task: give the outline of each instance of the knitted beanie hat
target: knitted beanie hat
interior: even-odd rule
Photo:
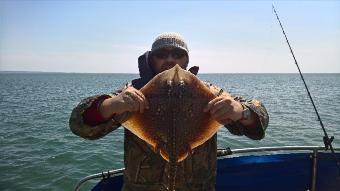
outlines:
[[[165,33],[161,33],[154,41],[152,45],[151,52],[153,52],[158,49],[166,47],[174,47],[179,48],[185,50],[188,55],[188,51],[189,52],[187,45],[184,40],[178,33],[170,32],[163,32]]]

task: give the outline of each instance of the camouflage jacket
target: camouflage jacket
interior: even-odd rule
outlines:
[[[123,191],[156,191],[165,190],[168,183],[167,172],[169,168],[168,163],[158,154],[154,153],[152,147],[129,131],[124,128],[124,164],[125,166]],[[215,190],[215,186],[217,155],[217,134],[207,141],[202,145],[194,149],[192,154],[186,159],[178,164],[176,176],[176,190],[181,191],[211,191]],[[90,126],[84,123],[82,115],[87,108],[90,108],[94,101],[104,95],[96,95],[83,100],[74,108],[70,117],[69,125],[73,133],[87,139],[97,139],[104,136],[117,128],[121,125],[112,119],[95,126]],[[269,119],[266,109],[259,101],[253,100],[246,101],[238,97],[234,97],[235,100],[239,101],[257,115],[257,123],[255,128],[246,128],[239,121],[225,126],[233,135],[244,135],[252,139],[262,139],[265,134],[265,129],[267,128]],[[150,71],[147,67],[148,60],[147,53],[139,57],[139,66],[141,78],[132,81],[124,87],[132,86],[139,89],[151,79],[153,75],[145,76],[145,72]],[[217,96],[221,89],[211,84],[205,83]],[[114,96],[119,94],[123,90],[118,90],[113,93],[105,96]]]

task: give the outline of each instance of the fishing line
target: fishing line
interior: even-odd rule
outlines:
[[[309,97],[312,103],[313,107],[315,111],[321,126],[324,133],[323,141],[325,145],[325,150],[328,150],[329,147],[331,151],[334,158],[335,159],[338,170],[338,176],[340,176],[340,163],[335,154],[335,152],[332,145],[332,140],[333,142],[334,138],[332,135],[330,139],[323,124],[320,116],[315,105],[309,90],[302,74],[299,66],[296,59],[294,54],[287,37],[280,20],[275,8],[273,4],[272,3],[272,8],[274,12],[279,23],[288,45],[291,53],[294,59],[295,63],[297,67],[301,78],[307,91]]]

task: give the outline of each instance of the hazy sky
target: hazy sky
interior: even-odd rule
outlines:
[[[201,73],[269,73],[298,72],[272,9],[272,1],[245,1],[241,2],[231,1],[188,1],[184,2],[178,1],[161,2],[151,1],[97,1],[12,1],[0,1],[0,71],[35,71],[58,72],[138,73],[137,60],[138,56],[150,49],[154,39],[159,33],[167,31],[178,32],[184,37],[189,47],[190,65],[199,65]],[[274,3],[303,72],[340,72],[340,1],[280,1]]]

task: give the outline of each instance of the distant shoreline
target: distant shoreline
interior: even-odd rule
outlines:
[[[0,74],[121,74],[134,75],[138,75],[138,73],[99,73],[81,72],[54,72],[36,71],[0,71]],[[251,74],[249,75],[254,74],[300,74],[297,72],[293,72],[295,73],[198,73],[201,74]],[[340,73],[302,73],[305,74],[340,74]]]

